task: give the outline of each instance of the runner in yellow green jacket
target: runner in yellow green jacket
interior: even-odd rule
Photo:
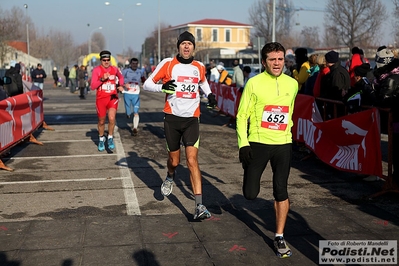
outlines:
[[[298,81],[282,73],[284,65],[285,49],[281,44],[274,42],[265,45],[261,51],[262,61],[265,71],[248,80],[242,94],[237,115],[237,131],[240,161],[244,169],[243,192],[245,199],[254,200],[258,196],[260,189],[260,180],[269,160],[273,171],[273,195],[275,199],[274,205],[276,214],[276,230],[274,244],[276,253],[280,258],[290,257],[292,253],[285,241],[283,234],[289,207],[289,202],[287,188],[287,183],[291,165],[292,145],[292,139],[291,128],[293,124],[292,117],[295,98],[298,92]]]

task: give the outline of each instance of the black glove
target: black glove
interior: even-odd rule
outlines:
[[[217,106],[217,102],[214,94],[213,93],[209,93],[211,94],[208,94],[208,101],[207,108],[213,109],[214,108]]]
[[[167,82],[162,85],[162,92],[170,94],[174,94],[175,92],[175,88],[178,86],[174,84],[175,80],[171,80]]]
[[[242,164],[243,168],[246,168],[250,163],[252,159],[252,150],[250,146],[245,146],[239,149],[239,159]]]

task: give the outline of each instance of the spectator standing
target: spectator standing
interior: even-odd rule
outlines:
[[[350,87],[350,80],[348,71],[342,66],[339,60],[339,53],[335,51],[331,51],[325,54],[326,64],[328,68],[329,66],[330,72],[324,78],[321,83],[321,97],[334,100],[342,100],[345,95]]]
[[[59,80],[58,76],[57,69],[58,68],[54,67],[52,72],[52,76],[54,81],[53,87],[57,87],[58,85],[58,78]]]
[[[360,106],[365,102],[369,102],[369,103],[373,102],[372,97],[375,97],[374,91],[369,80],[367,79],[367,75],[370,70],[370,66],[368,63],[364,63],[361,65],[355,67],[353,71],[354,73],[355,84],[349,89],[348,93],[344,96],[344,101],[347,107],[348,113],[355,113],[360,111]]]
[[[139,62],[137,58],[131,58],[130,63],[130,67],[123,70],[122,74],[124,78],[124,85],[125,89],[123,92],[125,110],[127,118],[129,119],[133,113],[133,122],[132,135],[136,136],[138,132],[139,119],[140,97],[140,87],[146,80],[144,72],[137,68]]]
[[[4,88],[7,93],[8,96],[10,97],[24,93],[23,92],[23,87],[22,76],[20,73],[21,68],[19,63],[16,63],[15,66],[11,66],[5,73],[5,76],[10,77],[13,83],[4,85]]]
[[[393,141],[392,147],[393,155],[393,181],[396,188],[399,188],[399,85],[399,59],[394,57],[393,53],[390,49],[380,47],[377,51],[375,58],[376,60],[376,68],[373,72],[375,77],[374,83],[377,94],[378,94],[377,103],[380,106],[391,108],[392,113]]]
[[[247,82],[240,101],[237,114],[237,132],[240,161],[244,170],[243,187],[244,197],[249,200],[253,200],[259,195],[261,177],[269,161],[273,172],[272,178],[276,226],[274,245],[276,255],[281,258],[291,257],[292,253],[284,238],[284,230],[289,208],[289,202],[287,186],[291,166],[292,148],[292,137],[291,128],[293,124],[292,117],[295,100],[298,90],[298,82],[289,76],[282,74],[284,65],[285,49],[280,43],[272,42],[265,45],[261,50],[262,62],[266,70],[252,78]]]
[[[32,75],[33,84],[38,87],[42,90],[43,90],[43,86],[44,80],[47,76],[45,72],[42,68],[42,64],[38,63],[37,66],[37,68],[33,70],[31,75]]]
[[[194,219],[203,219],[210,218],[211,214],[203,204],[202,199],[202,177],[198,162],[199,134],[200,100],[199,86],[208,98],[208,104],[212,107],[217,105],[215,97],[212,93],[207,80],[205,76],[206,72],[204,64],[194,59],[193,55],[195,47],[195,38],[190,32],[186,31],[179,35],[177,43],[178,54],[172,58],[167,58],[161,61],[151,75],[145,82],[143,88],[148,91],[157,92],[163,92],[167,94],[165,101],[164,111],[165,115],[164,122],[164,128],[168,151],[167,170],[167,175],[161,187],[161,194],[168,197],[172,191],[176,168],[180,162],[181,140],[185,147],[186,160],[195,201]],[[157,84],[162,80],[163,84]]]
[[[223,65],[219,64],[216,67],[219,73],[219,78],[218,83],[223,84],[230,86],[232,85],[232,79],[229,73],[224,67]]]
[[[339,101],[343,100],[350,87],[350,79],[348,71],[341,65],[339,58],[339,53],[335,51],[329,51],[325,56],[327,68],[329,66],[330,72],[323,77],[321,81],[321,87],[320,96],[323,98]],[[333,108],[333,104],[327,104],[326,107],[327,109],[325,111],[327,116],[325,117],[328,119],[334,118]]]
[[[79,98],[82,99],[86,99],[85,95],[86,87],[86,78],[87,74],[86,69],[84,65],[81,65],[79,69],[77,71],[78,86],[80,93]]]
[[[244,80],[244,84],[242,88],[245,87],[246,84],[248,80],[254,76],[255,76],[255,73],[253,73],[250,66],[244,66],[243,70]],[[242,93],[242,90],[241,91]]]
[[[295,51],[295,55],[296,65],[295,69],[292,72],[292,77],[297,80],[298,84],[298,89],[300,93],[303,93],[302,87],[304,83],[305,83],[309,76],[309,74],[308,70],[310,69],[310,65],[308,59],[307,53],[307,49],[305,48],[297,48]]]
[[[71,69],[69,73],[70,90],[70,93],[75,93],[77,85],[76,80],[77,82],[77,75],[78,65],[74,65]]]
[[[242,69],[240,67],[238,58],[233,61],[233,69],[232,82],[233,86],[240,88],[244,86],[244,78]]]
[[[314,84],[313,91],[313,96],[316,97],[320,97],[320,93],[321,81],[324,76],[329,73],[330,70],[328,66],[327,68],[325,57],[325,54],[320,54],[317,58],[317,63],[320,69]]]
[[[319,74],[320,68],[318,64],[317,63],[318,54],[313,54],[309,56],[309,64],[310,68],[306,71],[309,73],[309,76],[304,85],[303,93],[307,95],[313,96],[313,93],[314,85]]]
[[[291,77],[293,77],[293,71],[295,68],[295,56],[292,54],[287,54],[285,57],[285,63],[283,73]]]
[[[93,69],[91,80],[91,89],[96,91],[96,107],[98,119],[98,128],[99,136],[98,151],[103,152],[105,149],[105,136],[104,138],[106,117],[108,111],[108,137],[107,144],[109,149],[112,151],[115,147],[113,139],[113,135],[116,122],[116,114],[118,107],[119,98],[118,97],[118,91],[123,92],[124,79],[120,71],[117,67],[111,65],[110,59],[112,54],[106,50],[100,51],[100,58],[101,64]],[[118,78],[119,85],[116,83]]]
[[[68,67],[67,65],[64,69],[64,70],[63,74],[65,78],[65,86],[68,90],[69,84],[69,76],[70,72]]]
[[[210,73],[211,71],[210,77],[210,81],[214,82],[218,82],[219,80],[220,74],[217,68],[216,69],[216,65],[213,61],[209,64],[211,64],[211,68]]]
[[[363,64],[362,55],[361,57],[361,52],[360,48],[356,47],[353,47],[351,50],[352,55],[350,60],[348,61],[348,65],[347,69],[349,73],[350,77],[350,86],[353,87],[356,82],[354,70],[354,68]]]

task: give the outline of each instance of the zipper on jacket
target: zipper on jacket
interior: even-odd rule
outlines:
[[[277,96],[279,96],[279,86],[278,81],[276,76],[276,84]]]

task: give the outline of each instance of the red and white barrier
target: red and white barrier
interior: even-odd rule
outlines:
[[[42,90],[34,90],[0,101],[0,154],[4,151],[27,137],[42,125],[44,119],[43,108],[43,94]]]

